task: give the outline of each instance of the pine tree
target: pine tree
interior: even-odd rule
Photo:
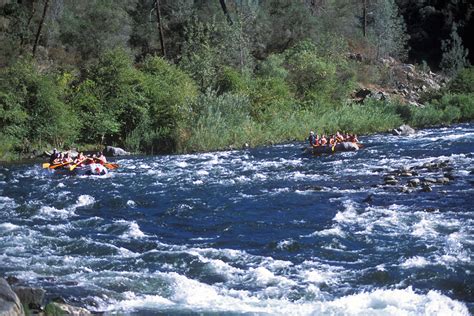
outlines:
[[[441,49],[443,53],[442,58],[440,63],[440,67],[445,74],[451,77],[453,77],[461,70],[465,67],[469,66],[469,62],[467,58],[468,54],[468,49],[465,49],[462,44],[462,40],[457,32],[457,24],[453,23],[451,31],[450,39],[442,40],[441,45]]]
[[[399,13],[398,8],[394,0],[378,0],[373,2],[374,6],[373,11],[374,13],[372,30],[373,28],[373,40],[376,46],[377,52],[377,57],[384,57],[388,56],[397,57],[401,59],[406,59],[408,52],[407,45],[408,37],[405,24],[403,17]]]

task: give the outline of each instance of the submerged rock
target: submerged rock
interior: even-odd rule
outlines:
[[[446,177],[442,177],[437,179],[437,183],[444,184],[446,184],[450,182],[450,179]]]
[[[424,183],[428,184],[431,183],[435,183],[438,181],[434,178],[428,177],[426,177],[423,179]]]
[[[426,184],[427,185],[423,185],[422,190],[424,192],[432,192],[432,188],[431,186]]]
[[[421,183],[420,179],[416,178],[414,179],[409,180],[408,185],[412,187],[417,187]]]

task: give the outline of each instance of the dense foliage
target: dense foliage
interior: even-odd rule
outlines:
[[[443,92],[427,97],[425,108],[412,108],[397,102],[373,101],[357,104],[348,101],[357,83],[383,84],[387,77],[377,63],[380,58],[390,56],[403,59],[414,55],[411,35],[416,27],[411,17],[427,7],[394,0],[352,1],[339,0],[325,1],[203,1],[191,0],[75,1],[71,0],[6,1],[0,9],[0,38],[4,44],[0,48],[0,160],[13,152],[23,152],[55,146],[63,148],[91,144],[97,146],[111,144],[124,146],[130,151],[151,153],[199,151],[241,146],[245,143],[255,145],[304,138],[310,128],[326,133],[342,130],[364,133],[387,130],[405,121],[418,126],[473,120],[473,68],[462,69],[469,63],[461,36],[470,21],[462,15],[437,44],[441,66],[450,76],[457,76]],[[361,53],[365,59],[363,64],[347,58],[349,52]],[[459,17],[458,7],[452,9]],[[471,7],[461,1],[462,6]]]

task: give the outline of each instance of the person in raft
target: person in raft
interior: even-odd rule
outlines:
[[[102,152],[98,152],[96,156],[96,161],[103,165],[108,162],[106,158],[103,154]]]
[[[323,133],[320,138],[318,134],[315,135],[313,131],[311,131],[309,136],[308,139],[309,142],[312,147],[324,146],[331,145],[329,146],[334,146],[335,144],[345,142],[349,142],[358,143],[359,141],[356,134],[342,133],[341,134],[338,130],[335,135],[329,135],[328,139]]]
[[[58,163],[59,157],[60,159],[60,153],[56,150],[58,149],[54,148],[52,154],[50,156],[50,164]]]
[[[308,139],[310,146],[313,146],[315,142],[315,136],[313,131],[310,131],[310,135],[309,135]]]

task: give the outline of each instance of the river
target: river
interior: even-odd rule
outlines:
[[[180,314],[347,315],[468,315],[474,312],[473,252],[474,248],[474,124],[463,124],[446,128],[421,130],[414,136],[373,135],[360,138],[366,147],[360,151],[313,157],[301,154],[302,142],[245,150],[182,155],[134,157],[115,160],[122,166],[105,176],[67,176],[55,174],[41,168],[40,164],[0,165],[0,275],[17,277],[27,284],[44,288],[49,298],[60,297],[91,310],[132,315]],[[419,171],[419,178],[434,177],[450,172],[451,181],[447,184],[433,184],[429,193],[417,187],[410,193],[402,193],[399,186],[384,185],[384,175],[404,167]],[[443,169],[424,170],[422,164],[444,162]]]

